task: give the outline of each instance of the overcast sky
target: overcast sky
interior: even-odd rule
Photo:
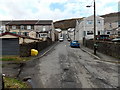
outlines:
[[[93,0],[0,0],[0,20],[17,20],[22,19],[31,20],[35,19],[44,20],[52,20],[56,21],[59,20],[75,18],[86,17],[92,15],[93,15],[93,7],[89,8],[85,7],[88,5],[93,5]],[[120,0],[96,0],[96,11],[97,15],[102,15],[118,11],[118,1],[120,1]]]

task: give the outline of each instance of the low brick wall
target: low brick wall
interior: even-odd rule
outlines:
[[[111,56],[115,57],[120,59],[120,43],[107,42],[101,41],[97,41],[97,46],[98,44],[97,51],[105,54]],[[94,45],[93,47],[94,43],[93,40],[84,40],[83,45],[89,48],[94,49]]]
[[[20,56],[22,57],[26,57],[30,56],[31,50],[31,49],[35,49],[39,51],[43,50],[44,49],[52,44],[52,41],[49,39],[46,40],[48,41],[36,42],[28,43],[20,44]]]

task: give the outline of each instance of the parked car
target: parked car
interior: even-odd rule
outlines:
[[[69,38],[66,40],[71,41],[71,39]]]
[[[107,41],[111,41],[112,39],[108,36],[110,35],[97,35],[96,38],[97,36],[97,40]]]
[[[74,40],[70,42],[70,46],[73,47],[80,47],[80,43],[76,40]]]
[[[63,37],[60,37],[59,40],[61,43],[63,41]]]
[[[120,42],[120,37],[115,37],[117,38],[112,39],[112,42]]]

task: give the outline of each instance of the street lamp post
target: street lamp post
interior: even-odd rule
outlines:
[[[97,46],[96,43],[96,7],[95,0],[94,1],[94,54],[96,55]],[[86,7],[90,7],[92,6],[88,6]]]

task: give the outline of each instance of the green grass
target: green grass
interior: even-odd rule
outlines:
[[[25,57],[13,56],[2,56],[1,58],[0,56],[0,61],[25,61],[30,60],[30,57]]]
[[[30,88],[30,86],[26,83],[13,78],[5,77],[3,77],[4,81],[5,88]]]

